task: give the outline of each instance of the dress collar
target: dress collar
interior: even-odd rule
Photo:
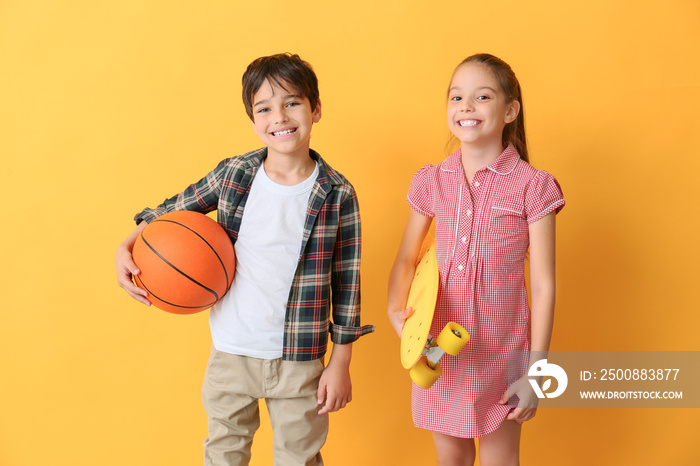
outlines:
[[[503,152],[499,155],[497,159],[485,168],[494,172],[500,175],[508,175],[515,169],[520,159],[520,157],[517,151],[512,144],[509,144]],[[442,170],[448,172],[456,172],[462,170],[461,153],[461,148],[460,148],[448,157],[442,167]]]
[[[493,163],[486,167],[490,170],[501,175],[508,175],[514,170],[520,160],[520,156],[512,144],[508,144],[506,148]]]

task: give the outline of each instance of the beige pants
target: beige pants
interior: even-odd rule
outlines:
[[[253,437],[260,424],[258,400],[264,397],[269,412],[273,434],[274,466],[323,465],[320,450],[325,442],[328,430],[328,414],[318,415],[317,392],[319,380],[324,368],[322,360],[306,362],[292,362],[279,359],[267,360],[234,355],[218,351],[213,346],[205,376],[203,387],[203,404],[209,418],[209,435],[205,442],[205,466],[236,466],[249,464]]]

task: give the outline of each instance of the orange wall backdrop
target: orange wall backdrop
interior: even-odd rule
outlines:
[[[0,191],[4,205],[0,249],[0,465],[171,466],[200,464],[207,421],[200,402],[200,388],[210,344],[207,315],[175,316],[134,303],[117,285],[112,263],[116,246],[133,229],[133,214],[179,191],[211,169],[222,159],[260,146],[240,103],[240,78],[248,63],[259,56],[290,50],[312,62],[320,78],[323,118],[313,131],[312,146],[355,184],[361,201],[364,230],[363,281],[363,322],[377,324],[377,332],[355,344],[353,364],[354,399],[347,409],[332,415],[330,438],[323,452],[330,466],[432,464],[431,435],[411,426],[409,377],[399,364],[399,341],[385,317],[387,276],[407,212],[404,198],[412,173],[424,164],[443,160],[446,140],[445,93],[452,68],[467,55],[485,50],[508,60],[522,81],[533,164],[552,172],[562,184],[568,204],[558,221],[558,302],[552,350],[699,350],[700,303],[697,295],[699,219],[700,2],[690,0],[655,2],[592,0],[584,2],[539,1],[437,2],[414,1],[280,2],[125,0],[119,2],[4,0],[0,4]],[[697,465],[697,409],[543,410],[523,428],[523,464],[552,465]],[[269,424],[265,421],[255,441],[253,466],[271,465]]]

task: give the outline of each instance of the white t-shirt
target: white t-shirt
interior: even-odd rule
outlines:
[[[282,357],[285,315],[291,285],[300,257],[304,225],[309,197],[319,172],[318,163],[311,176],[299,184],[292,186],[280,185],[271,180],[265,172],[263,163],[259,168],[253,181],[245,206],[235,247],[236,269],[230,290],[210,312],[210,327],[215,348],[223,352],[265,359],[273,359]]]

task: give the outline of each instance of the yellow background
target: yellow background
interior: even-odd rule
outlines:
[[[442,161],[448,134],[445,119],[445,92],[453,67],[466,56],[482,50],[501,56],[514,67],[523,87],[532,163],[553,173],[563,186],[568,205],[558,218],[558,302],[552,350],[697,350],[700,318],[697,287],[699,220],[700,3],[694,0],[639,1],[366,1],[343,2],[92,0],[1,0],[0,5],[0,198],[3,202],[0,283],[0,465],[200,465],[207,421],[200,402],[200,387],[210,343],[206,313],[181,317],[138,305],[117,287],[113,266],[114,248],[133,228],[133,214],[177,192],[209,171],[223,158],[259,147],[240,100],[240,77],[249,62],[262,55],[292,50],[312,63],[319,76],[324,118],[313,130],[312,146],[357,187],[363,215],[363,322],[377,324],[378,330],[356,343],[353,362],[354,402],[332,417],[330,438],[323,452],[329,465],[431,464],[434,455],[430,435],[411,426],[409,377],[399,364],[398,341],[385,316],[385,285],[407,210],[404,198],[412,173],[424,164]],[[522,463],[542,465],[697,465],[697,410],[652,409],[542,410],[523,428]],[[265,420],[254,445],[254,465],[271,465],[269,424]]]

